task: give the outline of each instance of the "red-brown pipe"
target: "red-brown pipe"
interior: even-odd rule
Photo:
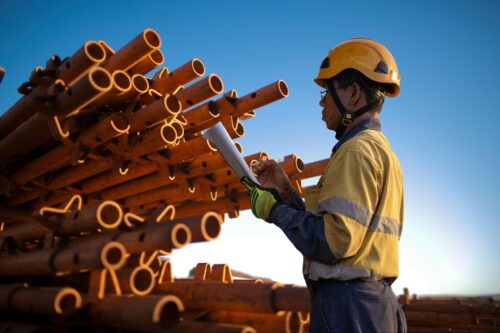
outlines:
[[[155,68],[159,66],[163,63],[164,59],[163,53],[158,49],[152,52],[141,59],[141,60],[127,71],[131,74],[140,74],[144,75],[148,73]]]
[[[152,29],[146,29],[122,48],[117,51],[110,57],[105,62],[102,66],[110,71],[121,69],[126,71],[138,63],[145,56],[160,48],[161,44],[160,36]]]
[[[183,299],[184,303],[187,308],[209,311],[222,310],[261,313],[275,313],[278,311],[297,311],[308,312],[310,308],[310,297],[307,288],[290,287],[275,283],[251,284],[229,284],[221,282],[206,281],[202,283],[194,280],[193,281],[178,281],[171,283],[166,283],[158,284],[155,289],[156,293],[177,295]]]
[[[49,287],[43,287],[39,288],[29,287],[25,285],[0,285],[0,309],[46,315],[67,315],[72,313],[81,308],[83,303],[81,295],[76,289],[68,287],[63,288]]]
[[[153,81],[152,88],[163,94],[172,92],[178,88],[179,86],[184,85],[199,77],[203,76],[205,73],[205,68],[202,62],[198,59],[193,59],[169,73],[168,70],[162,70],[155,74]]]
[[[304,166],[302,173],[300,173],[299,178],[302,179],[313,178],[311,177],[319,176],[322,174],[330,159],[326,158],[328,159],[325,159],[306,164]]]
[[[172,328],[180,321],[180,313],[184,311],[184,307],[182,301],[177,297],[169,295],[163,296],[124,297],[108,295],[103,299],[91,306],[90,312],[93,319],[104,325],[127,330],[131,330],[143,332],[153,332]]]
[[[101,62],[105,59],[105,51],[98,42],[89,41],[72,56],[63,62],[58,69],[54,77],[61,80],[67,85],[69,85],[86,73],[89,68]],[[53,88],[46,89],[38,87],[29,95],[24,97],[12,107],[3,114],[0,119],[0,139],[2,139],[14,130],[23,122],[29,118],[37,111],[35,99],[37,95],[41,96]]]
[[[224,89],[223,83],[219,76],[215,74],[210,74],[209,76],[203,79],[198,81],[191,85],[182,89],[178,90],[175,94],[181,102],[183,110],[188,109],[197,104],[209,98],[222,93]]]
[[[97,42],[93,41],[89,41],[80,49],[74,54],[63,62],[57,70],[56,77],[65,82],[66,85],[70,85],[77,80],[88,71],[89,68],[104,61],[106,56],[104,48]]]
[[[285,82],[280,80],[239,98],[234,102],[236,103],[235,108],[232,114],[234,117],[238,117],[242,116],[247,112],[256,109],[280,99],[288,96],[288,88]]]
[[[178,115],[182,109],[181,104],[177,97],[173,95],[165,95],[164,97],[138,110],[131,115],[129,119],[130,129],[131,133],[140,132],[147,128],[152,126],[168,118]]]
[[[0,277],[21,277],[23,278],[62,275],[88,269],[99,269],[105,267],[117,269],[121,268],[125,263],[127,254],[124,247],[120,243],[111,241],[102,244],[98,247],[68,248],[57,248],[45,250],[30,251],[25,253],[0,257]]]
[[[123,115],[119,113],[114,113],[101,120],[95,125],[84,132],[77,139],[86,146],[90,148],[94,148],[120,135],[128,134],[129,128],[125,119]]]

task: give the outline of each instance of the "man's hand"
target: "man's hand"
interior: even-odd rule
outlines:
[[[289,203],[295,192],[291,184],[288,176],[281,165],[274,160],[262,160],[252,166],[252,170],[263,187],[272,189],[276,190],[285,202]]]
[[[265,188],[257,184],[251,180],[247,177],[243,177],[241,180],[242,184],[246,187],[249,192],[250,196],[250,202],[252,211],[255,216],[268,222],[269,222],[269,216],[274,206],[278,203],[282,203],[283,201],[279,194],[276,190],[272,189]]]

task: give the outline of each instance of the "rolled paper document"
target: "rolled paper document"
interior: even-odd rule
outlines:
[[[245,176],[249,178],[256,183],[259,184],[259,183],[254,175],[251,171],[243,158],[240,153],[236,148],[234,143],[227,132],[223,125],[219,121],[217,124],[203,132],[203,136],[214,144],[229,165],[238,176],[240,179]]]

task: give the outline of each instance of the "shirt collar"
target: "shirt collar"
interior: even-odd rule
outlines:
[[[341,145],[359,133],[363,131],[368,129],[380,131],[381,129],[381,124],[379,119],[374,117],[371,117],[359,123],[345,134],[336,144],[332,150],[332,153],[334,153],[339,149]]]

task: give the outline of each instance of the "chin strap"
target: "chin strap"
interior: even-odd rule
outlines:
[[[351,125],[354,120],[375,107],[380,103],[380,100],[367,105],[357,110],[352,112],[346,110],[341,101],[333,85],[333,80],[327,80],[326,82],[328,89],[332,96],[333,100],[341,114],[342,118],[338,127],[336,130],[336,135],[335,137],[338,141],[342,137],[346,129]]]

